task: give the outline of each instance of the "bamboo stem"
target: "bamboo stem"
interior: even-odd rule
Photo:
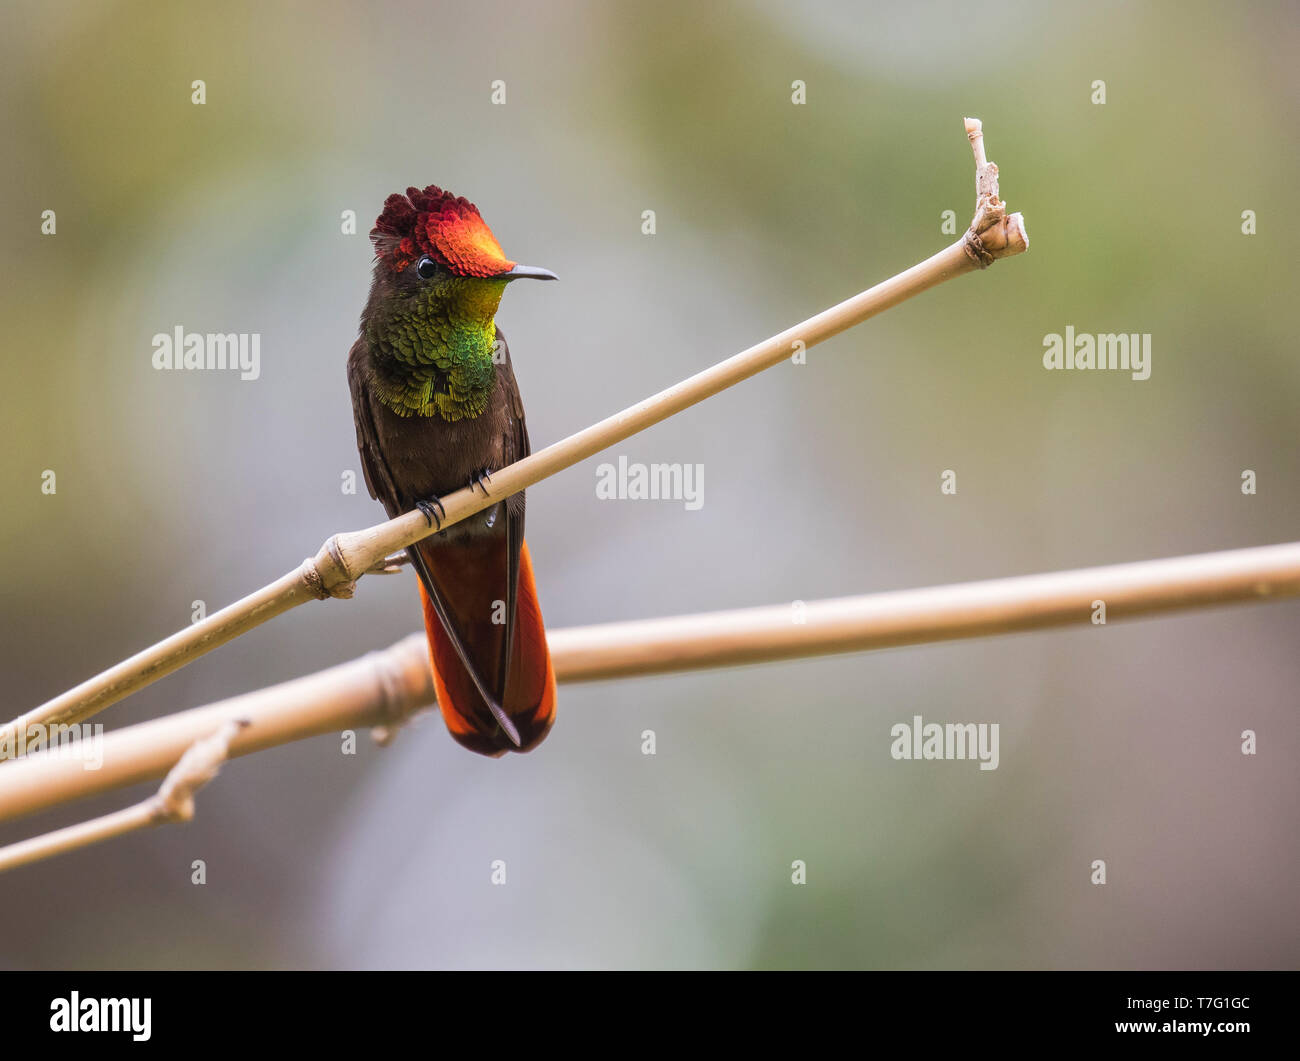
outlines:
[[[167,774],[159,791],[148,799],[120,811],[0,848],[0,872],[74,850],[155,825],[191,821],[195,815],[194,795],[198,789],[214,778],[227,756],[231,739],[244,724],[243,720],[231,719],[223,722],[216,732],[196,739],[183,753]]]
[[[1093,626],[1096,601],[1105,601],[1107,623],[1171,611],[1300,596],[1300,542],[821,601],[609,624],[552,631],[548,639],[558,680],[580,682],[859,651],[1069,625]],[[59,757],[53,749],[26,756],[0,770],[0,821],[163,776],[194,742],[236,720],[244,725],[230,736],[228,756],[235,757],[308,737],[367,727],[391,729],[435,700],[424,634],[410,635],[389,648],[293,681],[123,729],[103,738],[101,769],[87,771],[80,760]]]
[[[1300,542],[1107,566],[897,591],[814,602],[562,629],[547,635],[560,681],[579,682],[878,649],[1075,625],[1093,625],[1097,601],[1105,604],[1105,623],[1172,611],[1300,596]]]
[[[151,799],[110,814],[8,845],[0,849],[0,873],[154,825],[156,821]]]
[[[978,120],[964,120],[977,163],[977,203],[975,220],[960,240],[917,265],[746,350],[492,474],[491,492],[467,487],[441,499],[445,510],[443,528],[466,518],[787,359],[800,343],[809,348],[949,279],[1027,250],[1028,243],[1020,214],[1007,215],[997,192],[997,167],[985,161]],[[375,526],[333,536],[298,569],[22,715],[0,730],[0,748],[31,725],[66,724],[82,720],[253,628],[309,600],[352,596],[357,579],[393,554],[434,533],[421,513],[414,511]]]

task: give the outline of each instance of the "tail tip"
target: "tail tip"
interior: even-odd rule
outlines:
[[[489,702],[489,707],[493,716],[507,737],[517,749],[522,747],[522,741],[517,728],[509,716],[500,705],[494,702]]]

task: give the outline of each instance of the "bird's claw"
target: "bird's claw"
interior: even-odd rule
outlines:
[[[440,529],[442,520],[445,516],[445,509],[439,499],[435,497],[428,500],[416,501],[416,508],[423,514],[426,519],[428,526]]]
[[[491,482],[491,476],[487,468],[485,468],[474,473],[471,478],[470,485],[471,491],[476,486],[482,489],[485,496],[490,495],[485,484]]]

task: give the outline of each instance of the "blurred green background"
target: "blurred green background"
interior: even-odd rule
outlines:
[[[501,308],[536,447],[559,438],[914,263],[947,243],[941,213],[970,218],[974,172],[961,117],[981,117],[1006,200],[1028,220],[1030,254],[933,291],[612,450],[614,456],[705,465],[705,506],[596,499],[595,458],[529,491],[528,531],[544,610],[552,627],[866,592],[1294,540],[1300,520],[1294,260],[1300,22],[1293,4],[699,4],[21,3],[1,14],[4,266],[3,668],[11,716],[188,623],[195,599],[212,611],[290,569],[333,532],[379,521],[378,503],[340,491],[342,473],[359,469],[343,365],[368,288],[370,224],[389,191],[436,182],[475,200],[510,257],[557,270],[561,284],[512,287]],[[1,967],[1295,967],[1300,950],[1297,604],[1286,603],[814,661],[562,688],[558,725],[537,753],[489,762],[456,747],[435,715],[349,758],[331,736],[233,762],[199,799],[199,818],[2,876]],[[405,577],[364,580],[354,601],[309,606],[258,630],[100,716],[126,725],[296,676],[389,644],[420,624],[415,586]],[[888,728],[911,717],[1001,724],[1001,767],[892,761]],[[1152,333],[1152,377],[1043,371],[1042,337],[1065,329]],[[262,377],[153,371],[151,336],[174,329],[262,334]],[[145,787],[0,827],[0,843],[125,805]],[[508,885],[489,884],[491,860],[507,860]],[[1089,884],[1092,860],[1107,860],[1109,884]],[[939,494],[942,470],[958,472],[957,496]],[[1259,755],[1239,753],[1245,728],[1259,733]],[[658,755],[640,755],[642,730],[657,731]],[[1258,495],[1242,496],[1241,470],[1257,472]],[[356,210],[358,235],[340,233],[342,211]],[[792,860],[807,862],[808,884],[790,883]],[[1241,234],[1241,211],[1256,211],[1258,234]]]

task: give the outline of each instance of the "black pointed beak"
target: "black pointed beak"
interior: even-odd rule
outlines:
[[[498,274],[498,278],[509,280],[524,278],[543,280],[557,280],[559,276],[545,268],[516,264],[513,268],[504,273]]]

